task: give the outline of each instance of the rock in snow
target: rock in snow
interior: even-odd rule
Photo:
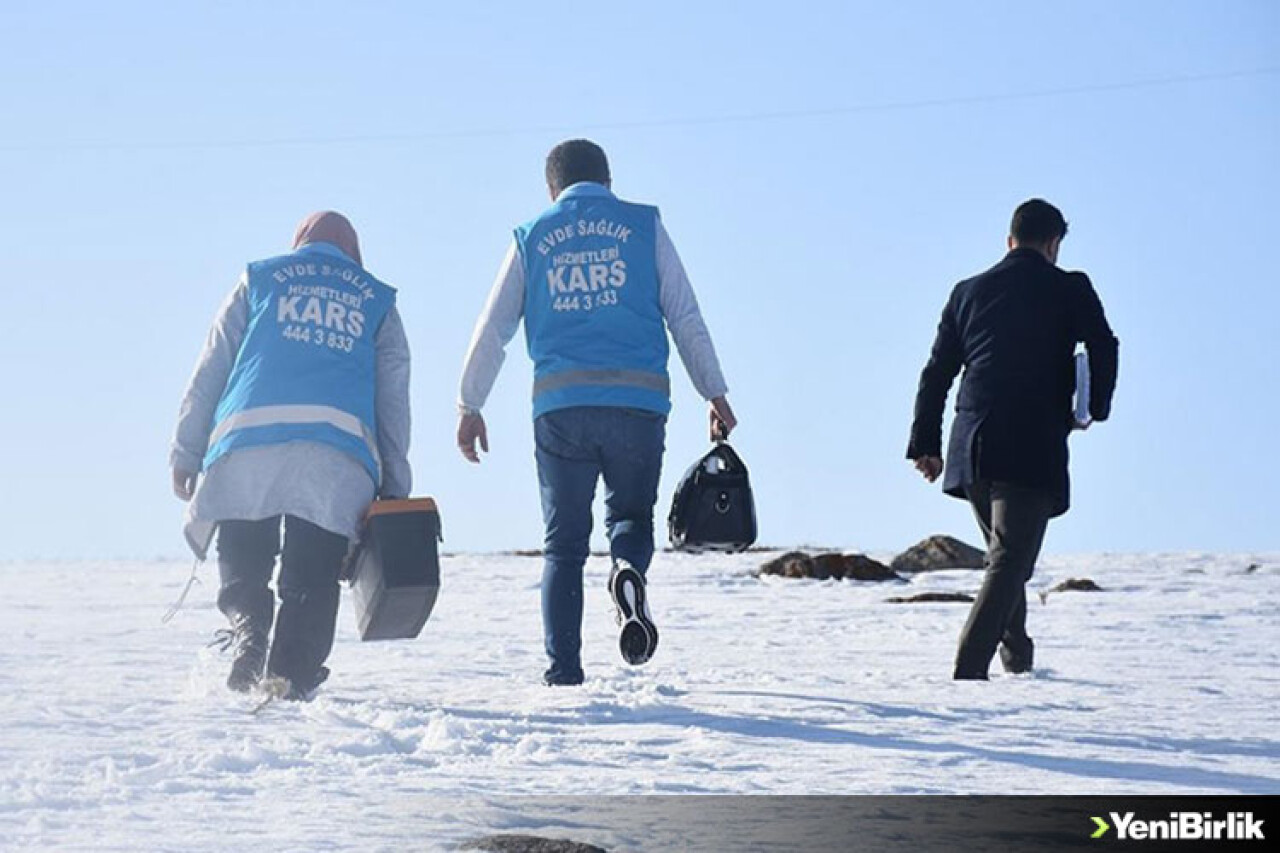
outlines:
[[[827,553],[811,556],[799,551],[792,551],[784,554],[764,564],[757,574],[797,578],[873,581],[903,580],[888,567],[862,554]]]
[[[913,546],[893,559],[890,568],[900,572],[916,572],[949,569],[980,569],[984,567],[985,552],[958,539],[943,535],[934,535]]]
[[[885,600],[889,603],[923,603],[946,602],[974,602],[974,597],[966,593],[952,592],[923,592],[911,596],[901,597],[892,597]]]
[[[516,835],[507,834],[483,837],[465,843],[459,849],[485,851],[489,853],[608,853],[603,848],[588,844],[562,839],[552,839],[528,835]]]
[[[774,575],[791,578],[814,578],[815,567],[812,558],[808,555],[799,551],[789,551],[765,563],[757,572],[761,575]]]
[[[1061,582],[1050,589],[1042,591],[1038,594],[1042,603],[1046,603],[1049,595],[1053,593],[1068,591],[1103,591],[1102,587],[1092,580],[1087,578],[1071,578]]]

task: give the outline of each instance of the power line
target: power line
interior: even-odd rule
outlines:
[[[466,139],[499,138],[508,136],[596,131],[656,129],[756,123],[918,110],[946,107],[1003,103],[1078,95],[1120,92],[1259,77],[1280,74],[1280,66],[1241,70],[1179,75],[1047,89],[923,99],[871,102],[853,105],[704,116],[680,117],[562,125],[446,130],[413,133],[290,137],[270,139],[202,140],[147,142],[58,142],[0,145],[0,152],[50,151],[217,150],[365,144],[388,144]]]

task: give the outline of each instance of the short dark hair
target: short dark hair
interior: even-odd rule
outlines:
[[[608,161],[603,149],[595,143],[585,139],[571,139],[558,144],[549,153],[546,160],[546,181],[552,192],[558,195],[563,190],[579,182],[589,181],[607,185],[611,180]]]
[[[1042,199],[1035,198],[1022,203],[1014,212],[1010,228],[1010,234],[1019,244],[1043,245],[1066,236],[1068,229],[1068,224],[1058,208]]]

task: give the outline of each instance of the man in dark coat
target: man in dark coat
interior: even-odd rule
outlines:
[[[971,503],[988,546],[985,579],[961,636],[954,675],[955,679],[984,679],[998,647],[1005,670],[1016,673],[1031,670],[1034,646],[1026,631],[1025,584],[1033,572],[1049,519],[1065,513],[1069,506],[1068,437],[1071,431],[1108,418],[1117,375],[1118,345],[1090,280],[1083,272],[1067,272],[1055,265],[1067,224],[1057,207],[1035,198],[1019,206],[1013,215],[1006,258],[989,270],[956,285],[944,310],[929,360],[921,376],[907,456],[930,483],[944,471],[941,444],[942,413],[952,381],[964,366],[945,468],[944,491]],[[1077,343],[1085,344],[1091,376],[1088,421],[1077,422],[1072,405],[1076,379],[1074,353]]]

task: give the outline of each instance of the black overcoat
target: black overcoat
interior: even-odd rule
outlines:
[[[1033,249],[1017,248],[990,269],[955,286],[943,312],[929,361],[921,375],[907,457],[941,456],[942,417],[948,392],[957,373],[964,367],[947,454],[943,490],[963,499],[974,481],[1005,481],[1047,490],[1055,496],[1055,516],[1069,508],[1068,437],[1073,423],[1074,353],[1078,342],[1086,346],[1091,372],[1090,413],[1096,422],[1108,418],[1117,376],[1118,345],[1093,286],[1085,273],[1063,271]]]

